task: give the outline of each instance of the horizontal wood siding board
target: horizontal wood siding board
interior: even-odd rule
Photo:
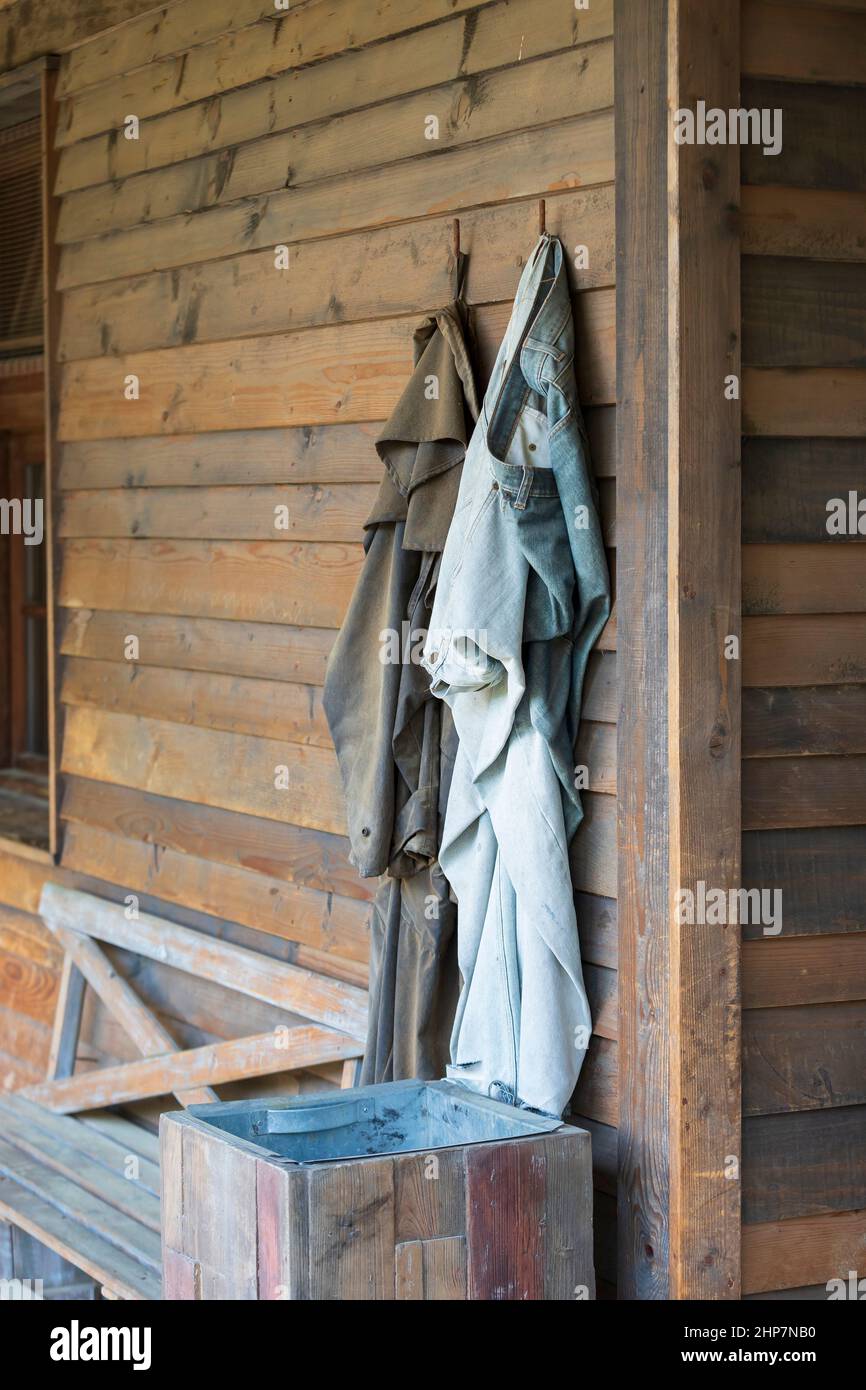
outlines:
[[[250,871],[203,860],[162,846],[156,854],[142,841],[124,840],[97,828],[69,823],[63,858],[64,866],[99,879],[112,875],[128,889],[152,895],[167,903],[175,902],[314,948],[315,957],[295,952],[296,962],[326,969],[328,956],[336,957],[329,972],[340,975],[340,958],[365,964],[368,957],[367,909],[364,902],[274,880],[259,870]]]
[[[742,147],[742,183],[747,184],[769,184],[866,192],[866,145],[862,137],[862,91],[858,86],[812,85],[749,78],[742,82],[741,105],[748,109],[783,109],[783,138],[781,151],[773,157],[764,156],[761,146],[748,144]]]
[[[274,247],[71,290],[65,298],[60,351],[61,361],[156,348],[434,310],[453,296],[452,218],[438,218],[290,246],[287,268],[277,268]],[[527,254],[537,227],[537,205],[521,202],[476,210],[461,217],[461,248],[468,256],[465,296],[469,304],[487,304],[509,298],[521,268],[522,254]],[[587,266],[573,272],[575,289],[606,287],[614,283],[613,191],[610,185],[551,198],[547,225],[569,248],[584,246]]]
[[[866,1107],[866,1067],[863,1060],[866,1041],[866,1001],[745,1010],[743,1023],[744,1081],[743,1105],[746,1116],[853,1106]]]
[[[744,761],[742,775],[743,828],[747,830],[798,827],[866,825],[866,756],[852,755],[748,759]]]
[[[155,350],[125,359],[91,359],[66,365],[62,375],[60,433],[62,440],[163,433],[189,433],[218,428],[327,424],[345,419],[362,422],[389,416],[407,382],[412,367],[412,339],[417,320],[416,316],[360,324],[333,326],[256,338]],[[614,290],[598,290],[583,296],[576,313],[579,382],[586,404],[606,404],[615,400]],[[510,316],[511,302],[476,311],[475,326],[482,381],[489,373]],[[138,399],[126,399],[128,376],[137,378]]]
[[[411,206],[413,219],[461,213],[487,204],[556,194],[571,189],[607,184],[613,179],[613,112],[600,112],[548,127],[499,137],[464,150],[446,151],[434,159],[410,160],[387,169],[369,171],[350,178],[241,200],[232,205],[206,206],[166,219],[149,219],[134,227],[63,246],[57,283],[61,289],[186,264],[189,253],[189,233],[194,226],[197,260],[205,260],[249,250],[331,236],[405,220],[405,209]],[[105,231],[117,225],[103,201]],[[65,241],[61,224],[57,240]]]
[[[61,606],[92,609],[134,608],[138,613],[334,628],[339,627],[349,604],[361,566],[363,552],[360,545],[161,541],[120,540],[67,541],[59,597]]]
[[[743,540],[747,543],[788,542],[825,542],[862,539],[866,534],[866,514],[863,518],[863,532],[845,530],[840,536],[827,529],[830,519],[838,513],[838,502],[844,503],[847,523],[850,491],[862,490],[864,475],[864,443],[861,439],[794,438],[788,439],[751,437],[743,440]],[[855,524],[860,520],[854,501]]]
[[[167,722],[77,706],[67,709],[61,771],[164,795],[243,812],[341,834],[345,828],[345,806],[334,751],[219,731],[173,725]]]
[[[743,1222],[783,1221],[866,1207],[866,1104],[837,1109],[811,1111],[795,1114],[763,1116],[746,1119],[743,1129]]]
[[[841,1279],[847,1288],[849,1271],[861,1269],[866,1251],[866,1208],[855,1211],[837,1212],[781,1221],[743,1224],[743,1277],[745,1293],[755,1293],[819,1283],[825,1286],[830,1279]]]
[[[285,740],[322,747],[332,747],[319,687],[194,672],[183,672],[120,662],[91,661],[71,658],[64,661],[60,699],[65,703],[152,717],[178,723]]]
[[[741,214],[742,249],[744,254],[807,257],[817,260],[862,261],[866,258],[866,194],[828,189],[789,188],[768,185],[741,187]]]
[[[866,687],[857,685],[806,687],[752,688],[743,691],[743,755],[748,758],[800,755],[825,755],[866,754]]]
[[[744,0],[742,15],[741,50],[742,72],[751,77],[783,78],[803,82],[866,83],[866,14],[841,8],[814,7],[797,3],[781,5],[760,0]]]
[[[847,614],[833,614],[748,617],[744,619],[743,670],[744,685],[757,687],[831,685],[842,683],[859,684],[866,683],[866,613]]]
[[[805,828],[746,832],[743,837],[743,885],[748,889],[759,888],[777,890],[782,894],[783,932],[786,937],[866,932],[866,826]],[[749,922],[742,927],[745,938],[760,939],[763,934],[761,924]]]
[[[866,361],[866,263],[836,262],[791,257],[745,256],[742,261],[742,352],[745,365],[764,367],[800,367],[863,366]]]
[[[181,671],[205,672],[319,686],[323,685],[327,658],[337,633],[330,628],[298,627],[278,622],[256,623],[232,619],[185,618],[162,614],[129,613],[82,608],[67,610],[62,614],[60,649],[64,656],[114,662],[125,658],[127,638],[133,634],[139,638],[138,668],[160,667]]]
[[[743,433],[748,435],[792,437],[823,436],[840,438],[866,436],[866,370],[857,367],[775,368],[744,367],[742,377],[743,411]]]
[[[743,610],[750,615],[762,615],[792,613],[857,613],[866,611],[866,543],[834,545],[811,543],[798,545],[781,544],[763,545],[747,544],[743,546]]]
[[[866,1000],[866,934],[799,936],[787,937],[783,934],[760,940],[750,940],[743,943],[743,1008],[755,1008]]]

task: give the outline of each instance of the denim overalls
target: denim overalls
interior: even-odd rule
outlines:
[[[545,233],[524,269],[510,321],[466,457],[455,513],[447,539],[424,657],[433,692],[451,706],[460,741],[446,812],[440,861],[458,899],[458,955],[463,984],[451,1040],[450,1078],[495,1097],[560,1115],[571,1096],[588,1042],[591,1022],[583,981],[569,861],[569,843],[582,817],[573,756],[587,658],[610,612],[609,581],[583,422],[575,386],[573,319],[561,244]]]

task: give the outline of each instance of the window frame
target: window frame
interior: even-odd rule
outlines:
[[[56,134],[58,107],[56,93],[58,58],[49,55],[0,76],[0,110],[20,112],[22,122],[38,111],[40,119],[42,216],[43,366],[44,468],[43,483],[45,598],[48,751],[46,760],[48,780],[47,849],[0,834],[0,852],[48,863],[57,863],[60,849],[59,794],[60,705],[56,654],[58,546],[54,523],[54,484],[56,472],[59,395],[58,345],[60,298],[57,288],[58,254],[56,235],[60,199],[54,194],[57,170]],[[18,655],[12,677],[18,687],[0,702],[0,717],[7,725],[0,733],[0,752],[6,767],[34,760],[22,747],[26,739],[26,660],[20,660],[26,643],[23,538],[12,537],[16,547],[9,553],[8,586],[0,594],[4,610],[0,624],[0,642],[9,661],[14,641]],[[7,433],[0,438],[0,476],[6,497],[23,496],[27,462],[16,455],[15,439]]]

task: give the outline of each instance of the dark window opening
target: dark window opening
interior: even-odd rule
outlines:
[[[49,840],[48,646],[47,641],[44,428],[39,407],[43,396],[43,336],[42,157],[39,119],[29,119],[0,130],[0,838],[46,850]]]

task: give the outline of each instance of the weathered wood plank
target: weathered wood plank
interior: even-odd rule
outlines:
[[[855,1002],[747,1010],[744,1019],[743,1043],[744,1057],[744,1114],[755,1115],[826,1109],[846,1106],[861,1107],[866,1116],[866,1068],[863,1063],[866,1005],[861,1001]],[[858,1205],[846,1200],[845,1206]]]
[[[826,1286],[829,1279],[840,1279],[847,1285],[849,1271],[861,1269],[866,1245],[866,1208],[856,1211],[836,1212],[776,1222],[763,1222],[743,1227],[743,1284],[745,1293],[758,1293],[777,1289],[798,1288],[812,1283]]]
[[[353,0],[338,0],[319,12],[305,8],[304,1],[292,3],[291,12],[275,12],[272,0],[210,0],[205,8],[196,0],[185,0],[127,25],[73,51],[65,65],[62,88],[63,95],[99,83],[143,64],[151,65],[166,57],[184,55],[187,49],[213,44],[213,49],[202,58],[220,71],[233,59],[235,66],[228,85],[268,76],[300,64],[326,58],[346,47],[362,46],[398,34],[402,26],[423,25],[478,4],[478,0],[408,0],[397,10],[386,0],[375,0],[359,13]],[[256,66],[256,54],[270,53],[276,44],[281,45],[271,68]],[[276,21],[272,24],[255,24],[260,19]],[[175,83],[174,71],[166,80]]]
[[[279,1036],[272,1033],[237,1039],[112,1067],[99,1068],[69,1079],[45,1083],[25,1090],[26,1097],[58,1113],[68,1113],[176,1092],[179,1087],[192,1088],[210,1083],[217,1084],[310,1066],[359,1054],[361,1044],[347,1035],[312,1025],[289,1029]]]
[[[746,830],[804,827],[858,825],[866,824],[866,755],[750,759],[743,763],[743,825]]]
[[[746,0],[743,6],[741,47],[742,73],[751,77],[774,78],[805,82],[850,83],[866,83],[866,14],[836,9],[815,9],[795,3],[782,6],[760,0]]]
[[[289,542],[302,540],[357,541],[362,537],[364,523],[379,493],[376,485],[355,483],[350,485],[291,485],[284,487],[253,487],[126,489],[65,493],[58,526],[62,537],[115,537],[256,540]]]
[[[452,218],[438,218],[288,247],[288,267],[277,269],[273,247],[219,260],[71,290],[65,296],[60,360],[123,354],[154,348],[434,310],[453,296]],[[472,211],[461,216],[461,247],[468,255],[465,296],[469,304],[487,304],[507,299],[512,294],[525,249],[531,246],[537,220],[535,205],[524,202]],[[613,188],[608,186],[551,198],[548,225],[568,247],[585,246],[586,267],[574,272],[574,285],[581,290],[610,286],[614,280]]]
[[[834,827],[747,832],[743,838],[743,885],[747,888],[766,888],[769,884],[782,893],[785,936],[866,932],[866,826]],[[762,937],[761,925],[749,923],[743,926],[744,937]]]
[[[64,958],[58,991],[57,1005],[46,1072],[48,1079],[54,1079],[70,1075],[74,1072],[84,997],[85,978],[68,954]]]
[[[739,375],[739,240],[730,212],[739,199],[739,149],[719,145],[708,163],[705,148],[671,141],[670,109],[693,106],[697,91],[711,106],[736,107],[739,99],[739,5],[659,2],[616,9],[618,324],[618,600],[624,635],[617,652],[621,694],[619,817],[619,1168],[618,1201],[619,1297],[631,1298],[737,1298],[739,1294],[739,1191],[725,1176],[725,1155],[739,1152],[739,945],[736,931],[679,931],[669,912],[673,892],[702,880],[733,887],[739,878],[739,662],[725,659],[725,638],[740,631],[740,554],[729,533],[739,531],[740,408],[720,388],[728,374]],[[648,255],[659,273],[646,275]]]
[[[797,755],[827,755],[866,754],[866,689],[856,684],[818,687],[759,688],[743,691],[743,757],[773,757]]]
[[[56,1172],[155,1233],[160,1231],[160,1204],[158,1195],[146,1190],[132,1175],[128,1164],[125,1171],[108,1169],[97,1154],[91,1153],[88,1141],[91,1133],[76,1121],[48,1113],[23,1097],[11,1096],[0,1101],[4,1136],[16,1148]]]
[[[64,567],[60,583],[60,603],[66,607],[102,610],[130,610],[164,617],[191,617],[309,627],[339,627],[349,604],[361,567],[363,553],[361,545],[260,542],[144,541],[124,540],[72,540],[64,546]],[[138,636],[135,621],[127,631]],[[291,634],[283,634],[284,643],[292,640]]]
[[[758,687],[823,685],[845,683],[860,684],[866,681],[866,616],[859,613],[752,617],[744,619],[743,680],[745,685]]]
[[[853,933],[836,936],[826,934],[786,938],[783,934],[769,939],[746,941],[743,946],[743,1008],[759,1008],[851,1001],[866,999],[866,934]]]
[[[853,613],[866,611],[866,544],[837,544],[831,548],[827,543],[800,544],[744,545],[742,554],[743,610],[750,615],[794,613]]]
[[[863,261],[866,257],[866,237],[862,230],[866,217],[866,194],[828,189],[785,188],[768,185],[763,187],[745,186],[741,189],[741,216],[742,250],[749,255],[806,256],[817,259]]]
[[[159,1234],[138,1220],[44,1162],[41,1156],[33,1157],[5,1139],[0,1139],[0,1174],[45,1202],[101,1239],[109,1242],[152,1273],[157,1275],[161,1266]],[[74,1084],[71,1079],[44,1083],[49,1086],[70,1086]],[[0,1205],[5,1187],[5,1183],[0,1189]]]
[[[418,316],[341,325],[254,338],[154,350],[124,358],[98,358],[65,365],[63,376],[60,436],[63,440],[192,432],[223,428],[282,426],[372,420],[389,415],[404,388],[411,369],[411,343]],[[580,346],[577,357],[582,399],[592,405],[615,400],[614,291],[600,290],[582,296],[576,320]],[[474,318],[483,375],[492,365],[510,316],[511,303],[480,308]],[[131,373],[139,381],[139,399],[125,399],[125,380]]]
[[[333,746],[322,708],[320,687],[197,672],[167,670],[153,666],[72,658],[64,662],[61,698],[64,703],[152,717],[174,722],[325,747]]]
[[[330,750],[180,725],[80,707],[68,707],[61,770],[77,775],[227,809],[310,826],[315,829],[344,834],[345,808],[336,757]]]
[[[41,897],[40,912],[55,922],[225,986],[333,1028],[341,1028],[355,1036],[363,1036],[366,1019],[366,992],[332,979],[188,929],[142,912],[130,923],[119,906],[55,884],[46,884]]]
[[[745,368],[742,375],[743,411],[743,430],[745,434],[793,437],[813,435],[835,437],[866,436],[866,371],[861,368],[817,368]]]
[[[481,81],[472,75],[423,91],[276,134],[266,134],[226,149],[204,154],[145,172],[124,174],[126,167],[137,162],[135,152],[126,153],[122,146],[138,145],[141,150],[149,150],[149,142],[113,141],[113,160],[96,159],[59,181],[64,196],[59,233],[60,241],[75,241],[127,227],[278,190],[294,188],[329,177],[352,175],[377,167],[414,158],[421,162],[446,150],[467,147],[514,130],[544,126],[612,106],[612,41],[604,40],[578,53],[570,50],[486,74]],[[436,139],[430,139],[429,116],[439,121]],[[69,179],[87,181],[92,187],[69,188]],[[112,164],[118,167],[118,179],[108,184]]]
[[[864,473],[862,441],[853,439],[786,439],[753,437],[743,440],[743,541],[749,543],[776,542],[825,542],[859,538],[857,530],[837,535],[828,529],[830,518],[836,514],[839,500],[845,505],[845,521],[848,522],[849,493],[862,488]],[[866,533],[866,521],[864,517],[860,540]],[[827,505],[834,501],[838,504],[829,510]],[[855,503],[854,520],[858,520]]]
[[[42,6],[35,6],[11,0],[0,14],[0,49],[3,69],[13,69],[49,53],[58,53],[74,44],[81,44],[84,49],[90,48],[83,40],[154,8],[151,0],[100,0],[96,6],[89,0],[73,0],[58,11]]]
[[[490,71],[549,57],[565,49],[586,60],[611,33],[612,0],[600,0],[585,17],[592,22],[594,49],[576,51],[577,31],[571,15],[557,7],[538,7],[534,0],[512,0],[477,11],[471,28],[463,17],[393,38],[387,43],[339,54],[329,62],[277,72],[270,81],[254,81],[245,73],[245,85],[232,84],[230,72],[209,70],[202,61],[210,52],[201,48],[190,53],[173,89],[159,82],[159,72],[138,70],[85,99],[68,103],[65,147],[59,166],[58,191],[63,192],[117,180],[231,147],[236,159],[238,146],[299,127],[346,117],[357,110],[388,102],[403,106],[409,94],[425,90],[429,109],[435,112],[440,94],[429,90],[482,74],[487,84]],[[144,141],[117,140],[120,109],[149,117]],[[574,63],[575,77],[584,75],[584,62]],[[272,68],[275,51],[261,48]],[[403,122],[412,118],[400,111]],[[120,98],[121,108],[110,105]]]
[[[207,913],[220,921],[229,920],[300,944],[293,957],[297,964],[364,984],[369,948],[367,921],[369,909],[365,902],[274,880],[264,873],[264,865],[248,870],[217,864],[161,845],[156,854],[145,842],[127,840],[91,827],[68,825],[63,865],[97,879],[117,880],[133,892],[144,893]]]
[[[798,1114],[754,1117],[744,1123],[743,1166],[744,1221],[751,1223],[792,1220],[832,1212],[848,1212],[866,1205],[866,1106],[858,1105],[839,1109],[806,1111]]]
[[[445,151],[435,159],[410,160],[395,166],[299,189],[286,190],[211,208],[206,197],[203,210],[133,227],[63,247],[59,283],[62,288],[188,264],[193,219],[197,260],[328,236],[403,220],[408,206],[415,218],[459,212],[486,203],[531,198],[575,188],[610,183],[613,178],[613,120],[608,111],[533,130],[517,132],[461,150]],[[111,208],[102,200],[106,231],[114,226]]]
[[[862,90],[858,87],[747,79],[743,81],[739,105],[747,108],[782,109],[784,113],[784,137],[780,151],[770,158],[764,156],[760,145],[743,145],[742,150],[742,183],[759,185],[768,184],[861,192],[866,191],[866,148],[862,136],[863,119]]]
[[[105,954],[94,941],[58,925],[52,929],[62,947],[144,1057],[158,1056],[177,1048],[175,1041],[137,996],[129,984],[118,974]],[[219,1098],[208,1085],[195,1088],[182,1088],[174,1093],[181,1105],[210,1103]],[[48,1081],[58,1081],[64,1078],[55,1076]]]
[[[104,1129],[104,1117],[97,1112],[80,1120],[54,1115],[17,1094],[3,1098],[3,1108],[21,1116],[31,1130],[82,1149],[110,1173],[121,1178],[130,1186],[141,1190],[156,1199],[155,1208],[157,1212],[160,1189],[159,1148],[146,1144],[150,1136],[145,1131],[119,1116],[106,1117],[120,1122],[123,1129]],[[134,1143],[129,1143],[116,1136],[121,1133],[124,1140],[131,1129],[135,1131]],[[136,1158],[137,1173],[132,1177],[129,1162],[130,1157]]]
[[[327,658],[337,634],[332,630],[278,623],[252,623],[231,619],[186,619],[172,615],[95,611],[84,608],[65,612],[60,642],[62,655],[114,662],[125,659],[127,637],[133,633],[139,640],[137,668],[156,667],[221,674],[319,686],[323,685]]]
[[[155,1300],[161,1298],[161,1282],[158,1276],[138,1259],[132,1258],[114,1244],[105,1240],[48,1202],[6,1176],[0,1176],[0,1216],[49,1246],[95,1280],[129,1300]]]
[[[367,28],[370,14],[387,7],[368,4],[360,14],[356,6],[343,16],[344,42],[331,38],[308,68],[311,41],[315,52],[324,17],[308,13],[299,24],[296,13],[279,15],[276,33],[261,26],[227,38],[238,22],[234,14],[226,16],[222,34],[210,16],[196,27],[196,47],[169,62],[158,56],[142,70],[137,54],[119,76],[107,81],[101,71],[96,88],[75,94],[65,103],[62,145],[70,145],[116,127],[120,108],[151,118],[174,113],[148,122],[149,138],[157,147],[149,163],[167,163],[213,146],[225,146],[295,124],[299,120],[311,121],[428,86],[612,35],[612,3],[600,0],[574,17],[560,7],[540,8],[531,0],[480,6],[477,0],[435,0],[435,13],[428,0],[426,11],[414,0],[410,11],[388,7],[398,28],[393,35]],[[335,37],[339,8],[332,5],[329,17]],[[109,158],[105,140],[95,146],[103,158]],[[262,0],[262,17],[276,17]],[[206,22],[213,42],[203,42]],[[362,36],[365,31],[375,36],[369,46]],[[420,26],[443,19],[433,30]]]
[[[742,264],[742,360],[751,367],[792,368],[863,367],[866,360],[866,265],[853,262],[837,262],[765,255],[760,257],[744,256]]]
[[[310,1210],[316,1212],[316,1219],[310,1223],[309,1269],[311,1299],[391,1300],[395,1297],[394,1215],[395,1209],[393,1163],[389,1158],[362,1165],[350,1163],[311,1167],[308,1177]],[[334,1259],[333,1234],[339,1232],[339,1260]]]
[[[574,889],[611,898],[617,897],[617,837],[616,802],[613,797],[584,791],[583,795],[584,819],[573,841],[570,856]]]
[[[161,850],[176,850],[192,858],[204,859],[307,888],[368,901],[374,896],[375,882],[361,879],[349,862],[349,840],[295,826],[213,808],[198,806],[175,799],[69,776],[65,778],[62,812],[64,820],[157,848],[149,854],[152,863],[159,863]]]

